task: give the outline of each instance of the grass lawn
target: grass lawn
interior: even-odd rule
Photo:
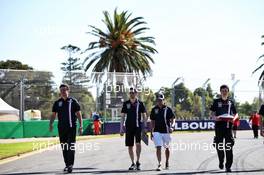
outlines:
[[[40,141],[26,142],[8,143],[1,143],[0,146],[0,160],[10,157],[14,156],[18,156],[21,154],[34,151],[35,150],[41,146],[41,148],[43,148],[47,147],[48,144],[51,145],[58,143],[58,141],[54,140],[50,141]]]
[[[16,156],[18,156],[24,153],[35,151],[40,149],[41,147],[42,149],[52,145],[60,143],[58,138],[56,139],[49,140],[43,141],[33,141],[25,142],[7,143],[0,143],[0,160],[11,157]],[[112,134],[114,135],[107,135],[89,136],[77,136],[77,141],[93,139],[108,138],[118,137],[120,135],[116,134]]]

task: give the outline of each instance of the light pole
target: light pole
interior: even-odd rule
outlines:
[[[261,81],[260,79],[258,83],[259,89],[259,96],[258,109],[260,109],[262,102],[263,86],[264,86],[263,82],[263,78]]]
[[[177,82],[181,79],[182,79],[182,82],[184,80],[183,77],[177,77],[176,79],[172,84],[172,95],[171,104],[171,108],[174,109],[175,107],[175,91],[174,87]]]
[[[201,114],[201,118],[204,119],[205,113],[205,104],[206,106],[205,101],[205,96],[206,86],[210,80],[210,78],[209,78],[203,83],[202,88],[204,90],[202,94],[202,107]]]
[[[241,80],[237,80],[233,82],[235,83],[232,84],[232,90],[233,94],[232,96],[234,103],[235,101],[235,87],[239,82]]]
[[[24,77],[21,77],[20,82],[20,112],[19,110],[20,114],[20,120],[23,121],[24,121],[24,117],[25,103],[25,99],[24,95],[25,97],[24,88]]]

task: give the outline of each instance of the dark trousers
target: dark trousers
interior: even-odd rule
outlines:
[[[254,138],[258,138],[258,134],[259,126],[257,125],[252,125],[253,135],[254,133]]]
[[[60,142],[62,149],[64,161],[66,166],[69,166],[74,164],[75,151],[76,133],[76,127],[70,128],[58,127],[59,129],[59,134]]]
[[[226,156],[226,160],[225,167],[227,168],[231,168],[233,161],[233,153],[234,139],[232,133],[232,124],[231,122],[217,121],[215,124],[215,144],[220,164],[223,164],[224,162],[225,154]]]

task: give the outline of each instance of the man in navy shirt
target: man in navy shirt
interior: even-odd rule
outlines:
[[[145,129],[147,120],[146,111],[144,104],[137,98],[137,90],[134,88],[130,88],[130,90],[129,94],[130,98],[129,100],[124,102],[123,105],[121,113],[120,132],[120,134],[122,137],[125,131],[125,143],[128,148],[129,155],[132,163],[130,167],[129,166],[129,170],[140,170],[140,162],[139,162],[141,151],[141,133],[142,129]],[[134,142],[136,142],[136,153],[137,159],[135,165],[134,158],[134,153],[133,149],[134,145]],[[126,121],[125,118],[125,114],[126,116]],[[124,126],[124,122],[125,120],[125,124]]]
[[[59,137],[63,153],[64,161],[66,166],[63,171],[68,171],[68,173],[71,173],[73,168],[75,151],[76,133],[76,122],[77,118],[78,118],[80,126],[79,130],[79,134],[81,135],[83,130],[82,127],[82,117],[80,109],[80,106],[76,99],[69,97],[69,86],[65,84],[61,84],[63,85],[60,85],[60,93],[61,97],[53,104],[52,113],[53,111],[50,121],[50,130],[52,133],[53,129],[53,123],[57,115],[58,119],[58,127]]]
[[[169,160],[170,152],[169,148],[171,140],[170,132],[171,134],[173,130],[174,120],[175,116],[171,108],[165,105],[164,100],[164,95],[162,94],[158,94],[157,99],[157,104],[151,111],[150,117],[151,121],[151,136],[154,142],[156,149],[156,153],[158,161],[158,166],[157,171],[161,171],[162,170],[161,165],[161,147],[163,146],[165,149],[166,162],[165,163],[165,169],[169,169]]]
[[[229,89],[227,85],[222,85],[220,88],[221,97],[217,99],[214,100],[212,105],[210,109],[212,112],[212,116],[214,116],[215,120],[215,140],[214,140],[219,160],[219,168],[222,169],[224,168],[224,155],[225,157],[224,150],[226,154],[226,162],[225,164],[226,172],[231,172],[231,168],[233,161],[233,153],[234,139],[232,134],[233,118],[237,113],[235,106],[233,101],[228,98],[229,93]],[[225,139],[225,145],[224,143],[223,139],[224,141]]]

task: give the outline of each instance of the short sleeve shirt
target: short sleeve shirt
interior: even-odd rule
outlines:
[[[71,97],[70,97],[65,100],[62,98],[61,98],[54,102],[52,109],[52,113],[53,112],[57,113],[58,119],[58,126],[67,128],[70,127],[76,127],[76,121],[77,119],[76,112],[80,111],[80,106],[77,100]]]
[[[229,108],[230,105],[230,111],[229,115],[235,115],[237,113],[236,108],[233,101],[229,99],[225,100],[221,99],[223,98],[219,98],[214,100],[212,106],[211,105],[210,110],[216,113],[216,116],[225,115],[223,114],[228,114]]]
[[[121,113],[125,113],[127,115],[125,125],[127,130],[133,130],[137,128],[141,127],[142,116],[141,115],[142,113],[146,113],[146,110],[144,105],[141,101],[137,99],[133,104],[130,100],[129,100],[123,103],[123,107],[122,108]]]
[[[167,130],[171,127],[170,124],[171,122],[169,121],[173,118],[175,118],[175,116],[171,108],[164,105],[162,108],[156,106],[151,110],[150,119],[155,121],[155,123],[154,132],[167,133],[169,133],[169,130]]]

